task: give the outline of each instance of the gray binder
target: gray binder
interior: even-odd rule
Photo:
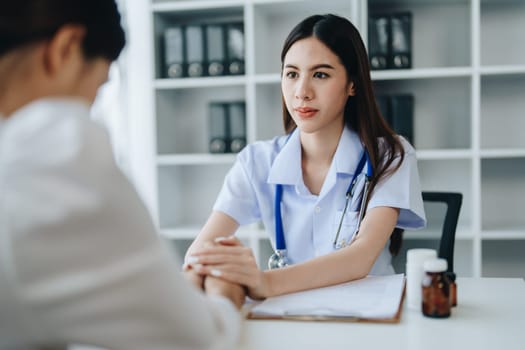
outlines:
[[[210,24],[205,27],[206,38],[207,68],[207,74],[210,76],[219,76],[225,74],[226,54],[226,43],[224,29],[222,25]]]
[[[188,25],[185,29],[186,60],[187,66],[187,77],[198,77],[203,76],[205,72],[204,67],[204,51],[205,51],[203,27],[200,25]]]
[[[229,108],[229,151],[233,153],[237,153],[243,149],[246,145],[246,126],[245,103],[243,102],[233,102],[228,104]]]
[[[164,32],[164,62],[165,70],[164,75],[169,78],[179,78],[184,76],[184,46],[183,29],[179,26],[175,26],[166,29]]]
[[[244,74],[245,70],[244,66],[245,60],[245,43],[243,23],[231,23],[225,25],[226,27],[227,38],[228,54],[228,73],[233,75],[237,75]]]

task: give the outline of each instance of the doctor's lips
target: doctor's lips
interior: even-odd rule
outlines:
[[[309,118],[314,116],[319,110],[314,108],[308,107],[298,107],[293,109],[301,118]]]

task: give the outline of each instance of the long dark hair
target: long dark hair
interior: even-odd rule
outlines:
[[[120,23],[121,19],[115,0],[13,0],[13,1],[0,1],[0,57],[12,50],[25,45],[52,38],[59,28],[67,24],[74,24],[81,25],[87,30],[83,42],[83,49],[85,58],[104,57],[111,61],[115,60],[119,55],[125,44],[125,35]]]
[[[316,15],[307,18],[298,24],[290,33],[284,43],[281,55],[282,65],[289,49],[296,42],[304,38],[314,37],[326,45],[333,53],[337,55],[345,68],[349,82],[354,82],[355,95],[348,98],[344,112],[345,124],[357,133],[369,154],[374,176],[371,181],[370,193],[372,192],[379,181],[398,169],[404,158],[404,149],[394,132],[382,117],[374,96],[367,53],[363,42],[358,31],[352,23],[345,18],[330,14]],[[401,245],[402,233],[401,229],[396,228],[391,236],[390,251],[394,255],[398,253]],[[295,129],[296,125],[286,107],[283,95],[283,122],[286,133],[290,133]],[[378,146],[380,138],[382,145]]]

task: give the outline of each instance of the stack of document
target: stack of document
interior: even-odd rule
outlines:
[[[405,280],[403,274],[384,276],[368,276],[362,279],[338,285],[300,292],[269,298],[253,307],[248,317],[255,319],[277,319],[316,320],[365,320],[393,322],[398,322],[403,298]]]

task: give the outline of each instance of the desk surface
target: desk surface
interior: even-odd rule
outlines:
[[[239,350],[297,349],[306,350],[370,349],[393,350],[397,349],[412,350],[490,349],[525,350],[525,281],[521,279],[497,278],[457,278],[458,306],[452,309],[452,317],[445,319],[435,319],[424,317],[420,312],[406,308],[405,302],[400,324],[302,322],[249,320],[245,321],[241,343]]]

